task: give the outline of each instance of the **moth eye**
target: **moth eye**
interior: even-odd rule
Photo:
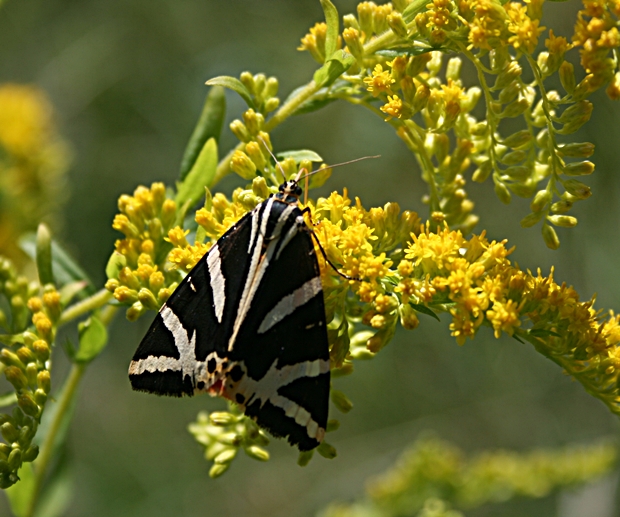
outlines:
[[[213,358],[212,358],[208,361],[207,365],[207,369],[210,374],[211,374],[216,370],[217,364],[216,360]]]
[[[206,384],[202,381],[199,381],[197,384],[197,389],[202,390],[204,389],[205,385]]]
[[[238,393],[235,396],[237,403],[242,404],[244,403],[245,399],[245,398],[242,394]]]

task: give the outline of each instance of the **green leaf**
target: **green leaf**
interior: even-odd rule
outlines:
[[[86,282],[86,286],[80,295],[80,299],[96,293],[92,283],[86,274],[60,245],[54,240],[52,240],[51,248],[52,252],[52,267],[53,275],[57,283],[60,287],[73,282],[80,281]],[[36,261],[37,246],[36,241],[37,239],[35,233],[29,233],[22,236],[19,241],[19,246],[31,259]]]
[[[206,98],[202,112],[185,150],[181,163],[179,180],[183,181],[192,168],[197,159],[200,152],[204,146],[206,141],[212,138],[219,142],[220,136],[224,121],[226,110],[226,101],[224,88],[220,86],[214,86],[210,90]]]
[[[311,150],[294,150],[292,151],[287,151],[281,152],[276,155],[279,160],[282,161],[288,158],[293,158],[297,164],[298,163],[304,160],[315,162],[323,162],[322,157],[315,152]]]
[[[88,285],[83,281],[78,281],[67,284],[61,288],[60,292],[60,296],[61,306],[65,307],[72,301],[74,297],[80,293]]]
[[[74,358],[75,362],[82,363],[87,363],[93,360],[103,349],[106,345],[108,339],[107,330],[103,323],[95,316],[92,316],[78,325],[79,339],[79,348]]]
[[[294,115],[298,115],[310,113],[317,111],[337,100],[338,99],[328,95],[323,96],[314,96],[307,101],[302,104],[295,110]]]
[[[17,517],[25,517],[29,507],[35,485],[35,478],[31,463],[24,463],[19,470],[18,474],[20,478],[19,482],[5,490],[13,514]]]
[[[106,277],[111,279],[112,278],[118,278],[118,275],[123,268],[127,265],[127,261],[125,256],[115,250],[111,255],[108,261],[105,269]]]
[[[183,181],[177,184],[177,193],[175,201],[177,206],[181,207],[189,202],[189,206],[193,205],[201,199],[205,192],[204,187],[209,186],[215,175],[218,159],[218,153],[217,144],[214,138],[210,138],[204,145],[197,159],[192,168]]]
[[[529,334],[535,337],[547,337],[551,336],[558,337],[562,337],[561,335],[553,331],[545,329],[529,329]]]
[[[52,268],[52,251],[51,246],[52,240],[50,230],[45,224],[42,223],[38,226],[36,238],[36,258],[37,270],[40,282],[41,285],[54,284],[54,278]]]
[[[330,85],[352,66],[356,59],[350,54],[341,49],[334,52],[331,58],[327,60],[322,67],[315,71],[313,78],[317,86],[321,87],[325,87]]]
[[[413,0],[405,9],[402,14],[404,21],[407,23],[411,22],[415,17],[418,14],[425,10],[426,10],[426,5],[428,4],[428,0]]]
[[[240,80],[233,77],[227,76],[218,76],[207,81],[206,84],[210,86],[221,86],[232,90],[239,94],[245,101],[249,108],[255,109],[255,105],[250,93]]]
[[[0,396],[0,408],[2,408],[10,406],[16,403],[17,402],[17,398],[15,392],[8,392],[8,393],[1,395]]]
[[[337,10],[333,3],[329,0],[320,0],[321,5],[324,13],[327,27],[325,46],[325,53],[326,61],[330,59],[336,50],[339,33],[339,15]]]
[[[440,321],[440,319],[437,315],[436,313],[426,306],[422,304],[416,304],[409,302],[409,305],[415,310],[420,313],[425,314],[434,318],[438,321]]]

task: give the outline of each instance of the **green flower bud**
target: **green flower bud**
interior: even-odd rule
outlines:
[[[229,127],[232,133],[242,142],[247,143],[251,141],[252,137],[245,125],[240,120],[236,119],[230,123]]]
[[[217,455],[214,459],[214,463],[219,464],[227,464],[231,462],[236,456],[238,449],[236,448],[228,448]]]
[[[501,113],[500,117],[505,118],[513,118],[518,116],[524,113],[528,108],[530,104],[526,98],[522,97],[518,99],[507,105],[505,109]]]
[[[246,144],[245,151],[258,170],[264,170],[267,164],[267,161],[263,152],[263,147],[261,143],[260,145],[256,142],[253,141]],[[253,176],[246,178],[252,180]]]
[[[15,448],[10,453],[7,461],[9,466],[12,470],[16,470],[21,466],[22,462],[22,452],[20,448]]]
[[[354,364],[350,361],[344,361],[340,367],[336,367],[332,368],[331,373],[331,379],[347,376],[353,373],[354,369]],[[358,350],[360,347],[353,349],[354,350]]]
[[[408,304],[403,304],[399,306],[400,323],[401,322],[402,327],[408,330],[412,330],[418,327],[419,321],[415,310]]]
[[[32,345],[32,349],[37,359],[43,363],[50,358],[50,347],[47,342],[42,339],[37,339]]]
[[[478,87],[473,86],[469,88],[466,93],[464,99],[460,103],[461,113],[468,113],[474,109],[482,95],[482,90]]]
[[[6,442],[9,444],[13,443],[17,441],[19,437],[19,432],[11,422],[6,422],[0,426],[0,433]]]
[[[228,445],[222,444],[218,442],[215,442],[208,445],[205,451],[205,459],[212,461],[217,455],[226,450],[230,448]],[[199,439],[199,443],[203,443]]]
[[[569,200],[565,199],[560,200],[560,201],[553,203],[551,207],[551,211],[554,213],[564,213],[568,211],[572,208],[573,204],[573,202]]]
[[[146,288],[141,288],[138,293],[138,298],[139,300],[145,308],[157,311],[161,307],[157,300],[155,296],[151,290]]]
[[[6,348],[3,348],[0,352],[0,362],[7,366],[15,366],[21,370],[25,370],[25,366],[23,362],[19,359],[18,355]]]
[[[39,452],[39,447],[36,445],[31,445],[27,450],[22,456],[22,461],[25,462],[31,462],[35,460],[38,456]]]
[[[527,156],[527,152],[523,150],[516,150],[518,151],[513,151],[506,154],[500,160],[503,164],[508,165],[515,165],[523,161]]]
[[[509,204],[511,200],[511,196],[510,192],[504,183],[500,181],[495,181],[494,189],[498,199],[505,204]]]
[[[267,78],[264,73],[259,73],[254,76],[254,94],[257,96],[263,95],[264,91],[265,91]]]
[[[535,213],[539,212],[544,209],[547,204],[551,201],[552,197],[552,192],[545,190],[539,190],[536,194],[530,205],[531,210]]]
[[[504,88],[515,81],[522,73],[522,68],[516,60],[510,62],[502,71],[497,77],[496,81],[493,87],[494,90],[499,90]]]
[[[225,473],[228,469],[230,465],[230,463],[225,463],[227,464],[214,464],[211,468],[209,472],[209,476],[213,479],[214,479],[220,476]]]
[[[543,239],[546,245],[551,249],[555,250],[559,248],[560,242],[556,232],[551,226],[547,224],[542,224],[542,231]]]
[[[245,71],[240,74],[240,80],[242,83],[251,94],[255,94],[256,90],[255,89],[254,77],[250,72],[246,71]]]
[[[14,386],[17,391],[20,391],[28,388],[28,380],[23,371],[19,367],[15,366],[9,366],[4,371],[6,379]]]
[[[489,176],[493,169],[493,166],[491,160],[487,158],[486,160],[482,162],[479,166],[474,172],[472,176],[473,181],[481,183],[485,181]]]
[[[224,433],[218,436],[217,439],[220,443],[227,445],[232,445],[237,446],[242,442],[243,437],[237,433],[233,432],[227,432],[229,433]]]
[[[34,398],[37,405],[42,407],[43,406],[44,406],[47,400],[47,394],[44,390],[40,389],[37,389],[34,394]]]
[[[36,386],[37,384],[37,378],[38,370],[37,366],[33,361],[26,366],[26,376],[28,380],[29,386]]]
[[[544,215],[544,212],[540,211],[541,212],[534,212],[529,214],[524,218],[520,222],[521,227],[526,228],[532,227],[540,221]]]
[[[565,165],[562,170],[565,175],[570,176],[575,176],[588,175],[594,172],[595,164],[587,160],[586,161],[576,162]]]
[[[368,39],[374,32],[373,7],[369,2],[364,2],[357,5],[357,11],[358,15],[359,25],[362,31],[366,34]]]
[[[522,89],[521,85],[517,82],[513,82],[506,87],[501,90],[498,96],[498,100],[503,104],[506,104],[512,101],[518,96]]]
[[[43,370],[37,373],[37,384],[38,388],[42,390],[47,394],[49,394],[51,387],[51,378],[49,370]]]
[[[357,19],[354,14],[348,13],[350,14],[347,14],[342,17],[343,23],[343,27],[346,28],[353,28],[359,30],[359,25]]]
[[[559,148],[561,155],[567,157],[582,158],[586,158],[590,157],[593,153],[595,148],[594,144],[587,142],[581,143],[573,143],[562,145]]]
[[[583,183],[576,180],[571,180],[562,181],[562,184],[568,193],[576,198],[581,200],[586,199],[591,196],[591,190],[588,186]]]
[[[578,221],[575,217],[563,215],[551,215],[546,218],[554,225],[560,227],[565,227],[570,228],[576,226]]]
[[[270,458],[268,451],[256,445],[252,445],[244,448],[245,453],[250,457],[257,460],[262,461],[268,461]]]
[[[304,467],[308,465],[308,464],[312,458],[314,453],[314,449],[309,451],[301,451],[299,454],[298,458],[297,463],[300,467]]]
[[[278,92],[279,88],[279,80],[275,77],[269,77],[266,82],[265,86],[264,95],[267,98],[272,98],[276,96]]]
[[[251,135],[257,135],[261,131],[264,124],[264,116],[260,113],[256,112],[251,108],[243,113],[243,117],[245,124],[245,126]]]
[[[266,113],[270,113],[276,110],[277,110],[280,105],[280,99],[276,97],[271,97],[265,101],[264,108]]]
[[[563,124],[572,124],[575,122],[585,123],[590,118],[593,107],[592,103],[586,100],[583,100],[570,106],[564,110],[558,121]]]
[[[12,449],[11,446],[5,443],[0,443],[0,459],[2,460],[6,460]]]
[[[140,301],[136,301],[127,309],[126,314],[126,318],[130,321],[136,321],[140,316],[146,312],[146,310]]]
[[[559,75],[561,83],[563,87],[568,94],[572,94],[575,90],[576,82],[573,65],[569,61],[564,61],[561,65],[559,69]]]
[[[528,181],[515,183],[510,183],[508,186],[511,192],[520,197],[525,198],[529,198],[533,196],[535,192],[537,187],[536,183],[530,179],[526,180]]]
[[[238,422],[239,418],[231,413],[227,412],[213,412],[209,414],[209,420],[212,425],[219,426],[226,426],[234,424]]]
[[[425,53],[411,58],[408,63],[406,69],[406,74],[411,77],[415,77],[423,72],[428,62],[430,61],[431,57],[430,53]]]
[[[388,25],[397,36],[401,38],[406,38],[408,33],[407,27],[400,12],[396,11],[391,13],[387,16],[387,21]]]
[[[343,413],[348,413],[353,407],[353,403],[348,398],[345,394],[340,391],[336,390],[331,390],[331,400],[334,404],[338,410],[339,410]]]
[[[358,347],[354,348],[351,348],[350,353],[350,357],[355,360],[368,360],[373,358],[376,354],[370,351],[365,347]]]
[[[427,107],[429,98],[431,93],[430,89],[425,84],[421,84],[421,85],[417,87],[414,97],[413,104],[413,111],[417,112]]]
[[[3,475],[7,474],[12,470],[9,465],[7,459],[8,461],[8,455],[6,459],[0,459],[0,488],[4,489],[11,485],[7,484],[3,484]]]
[[[513,149],[518,149],[528,144],[532,141],[532,134],[526,129],[521,130],[523,131],[518,131],[515,133],[504,139],[504,145]]]
[[[317,446],[317,452],[322,456],[327,459],[333,459],[337,456],[337,452],[335,448],[331,445],[324,441]]]
[[[30,416],[37,417],[40,413],[40,409],[36,402],[30,394],[26,392],[19,395],[18,398],[18,404],[21,409],[25,413]]]
[[[531,172],[531,167],[522,165],[520,166],[513,166],[509,167],[502,172],[509,177],[514,180],[521,182],[525,181],[530,176]]]

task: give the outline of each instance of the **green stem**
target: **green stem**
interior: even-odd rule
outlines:
[[[93,295],[69,307],[62,313],[58,322],[58,326],[65,324],[74,319],[93,310],[100,308],[108,303],[108,301],[112,298],[112,294],[104,288]]]
[[[41,448],[39,456],[34,463],[34,483],[29,503],[24,516],[29,517],[33,516],[40,493],[41,487],[55,448],[57,436],[62,426],[63,420],[72,403],[77,392],[77,388],[86,368],[86,364],[73,364],[71,371],[65,383],[58,401],[57,407]]]

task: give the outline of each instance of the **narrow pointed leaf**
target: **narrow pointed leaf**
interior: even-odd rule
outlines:
[[[183,181],[194,165],[205,143],[211,138],[219,141],[220,136],[224,121],[226,109],[226,102],[224,88],[220,86],[214,86],[210,90],[206,98],[202,112],[185,150],[181,163],[179,180]]]
[[[217,144],[214,138],[210,138],[205,144],[192,168],[183,181],[178,184],[178,189],[176,199],[177,206],[181,207],[187,203],[191,206],[199,201],[204,194],[204,187],[209,186],[215,175],[217,166],[218,156]]]
[[[232,90],[239,94],[250,108],[255,109],[255,106],[250,93],[240,80],[233,77],[227,76],[218,76],[207,81],[206,84],[210,86],[221,86]]]

